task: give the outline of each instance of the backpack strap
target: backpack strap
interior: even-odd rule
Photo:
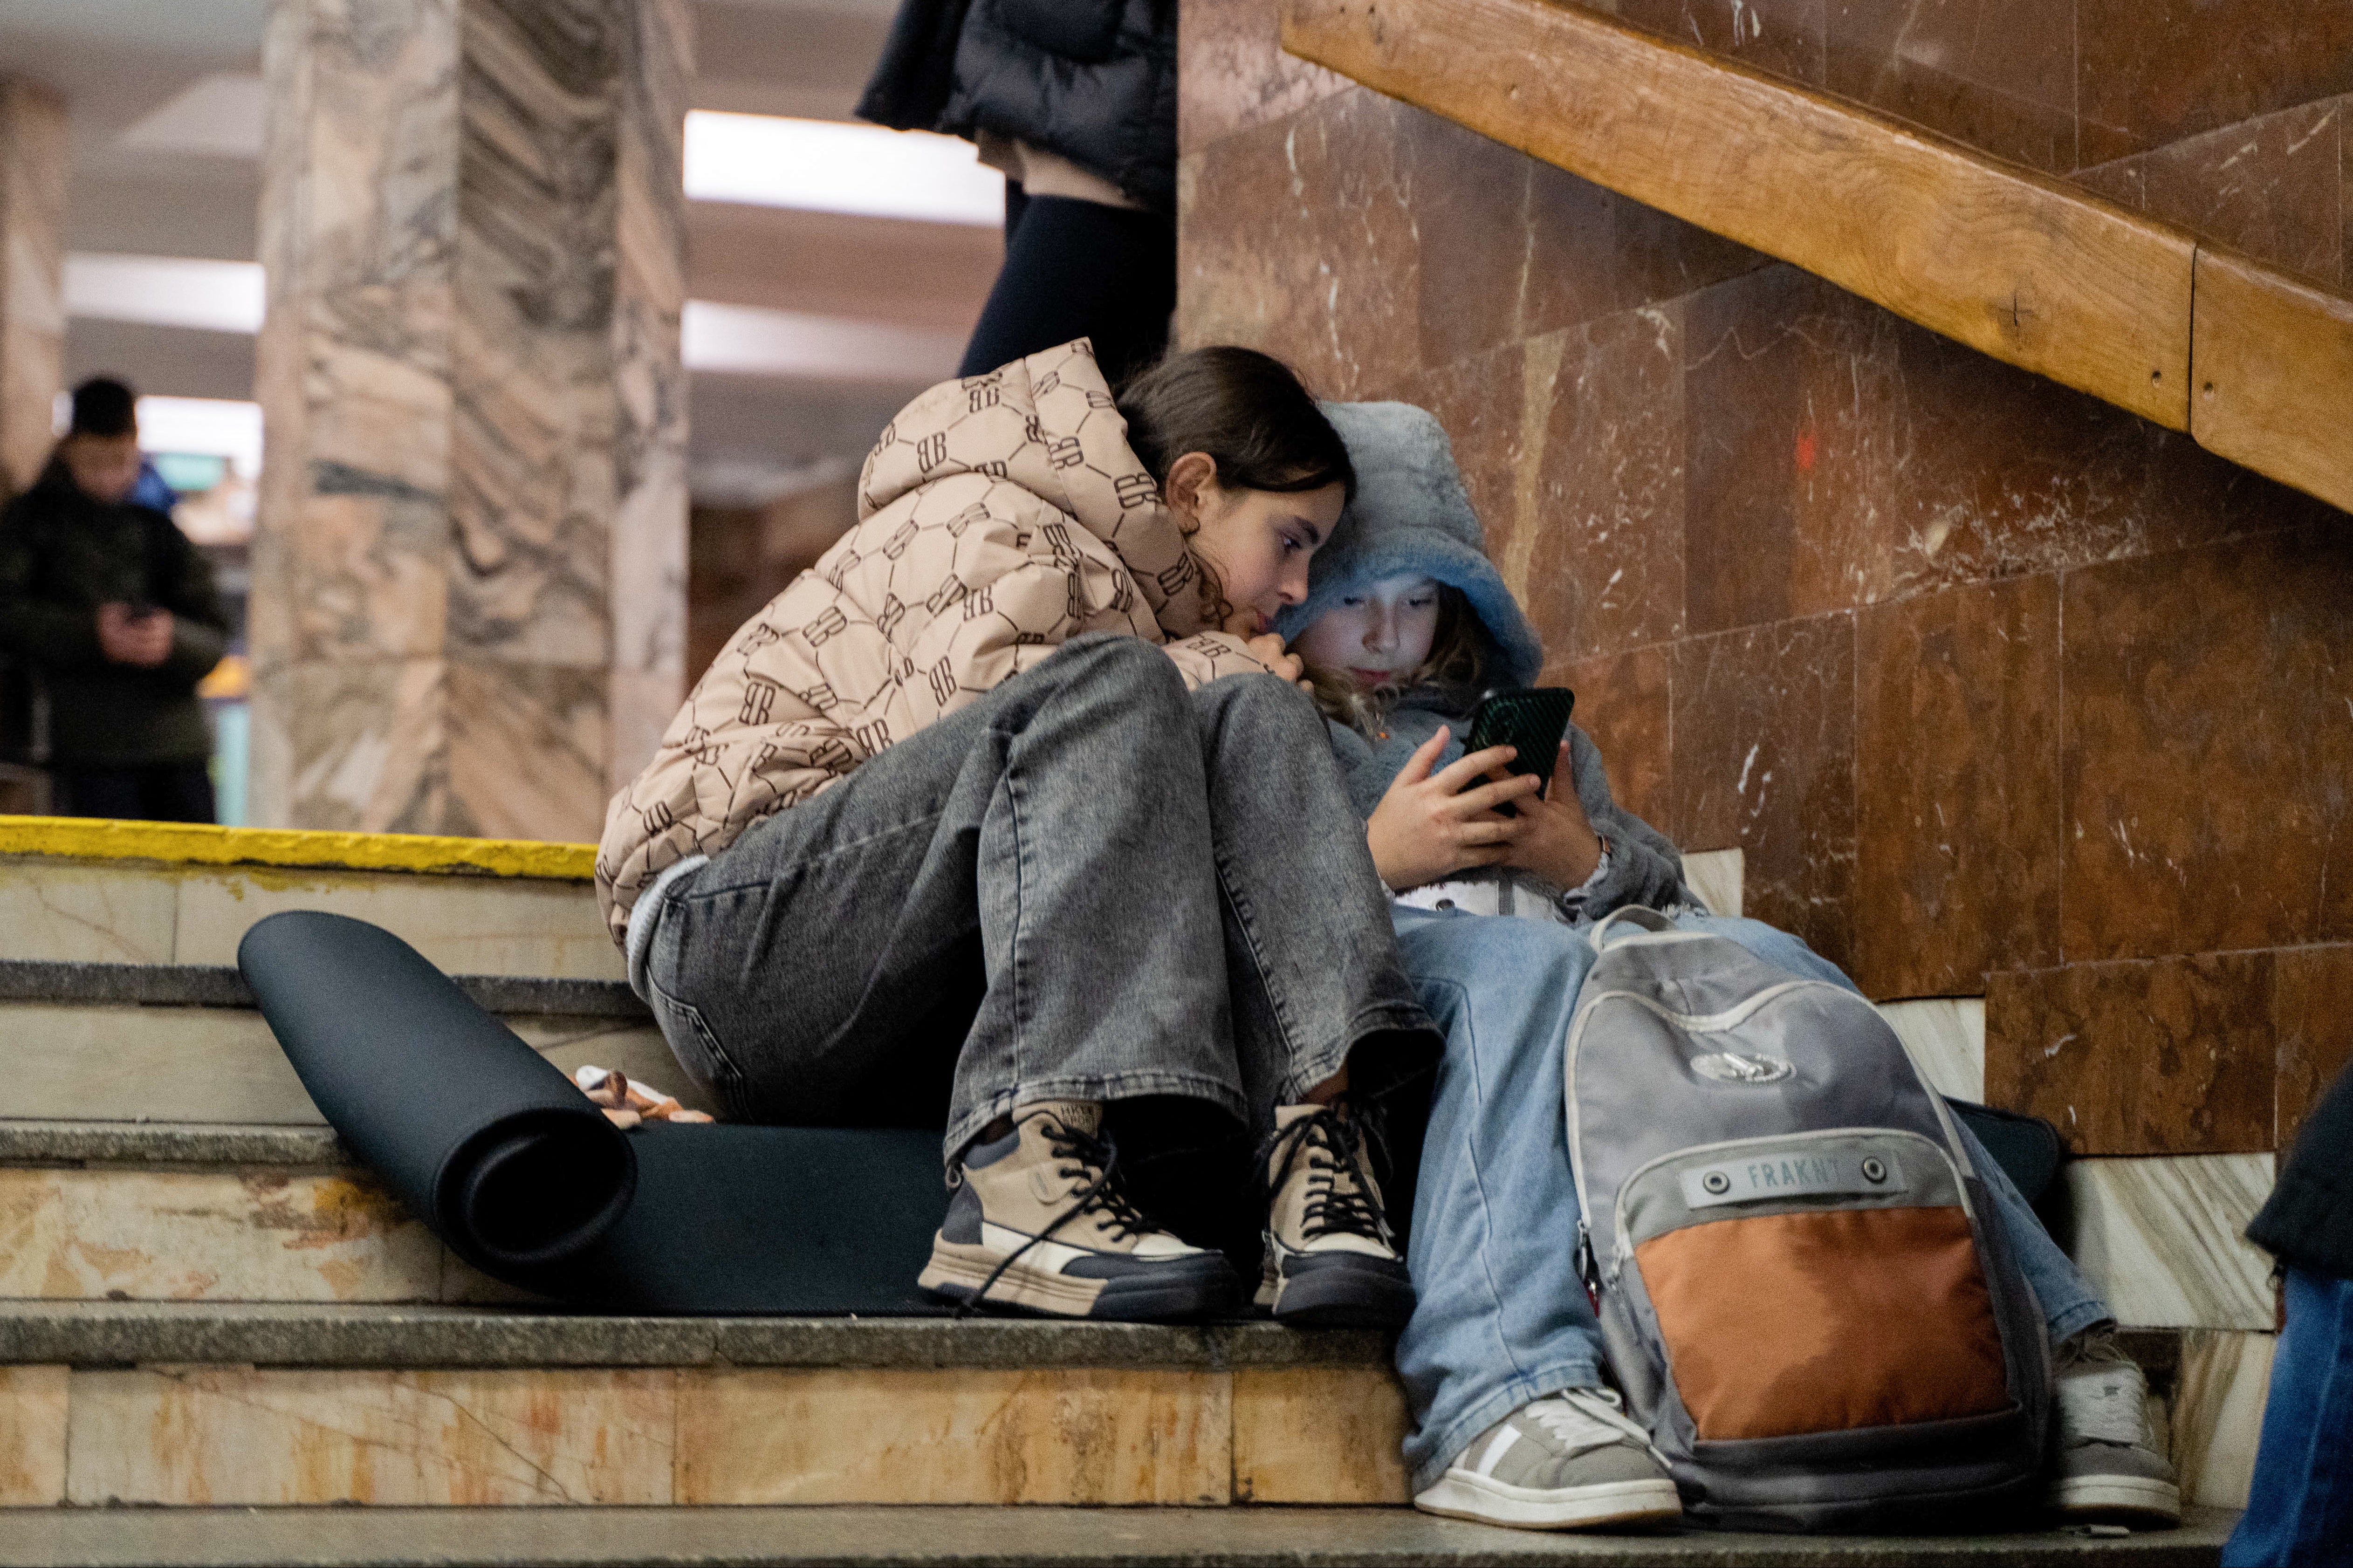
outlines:
[[[1615,910],[1589,929],[1588,938],[1597,953],[1605,950],[1608,942],[1628,928],[1636,927],[1651,933],[1668,932],[1676,929],[1671,918],[1649,907],[1638,905],[1625,905]]]

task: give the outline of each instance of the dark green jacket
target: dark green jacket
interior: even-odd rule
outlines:
[[[203,761],[210,752],[210,737],[195,688],[228,649],[228,627],[206,561],[166,515],[148,507],[93,500],[76,487],[61,464],[53,461],[36,485],[0,511],[0,658],[31,669],[48,691],[50,764],[68,769]],[[98,605],[111,601],[155,605],[172,612],[175,626],[170,654],[162,665],[149,668],[110,662],[100,651],[96,618]]]

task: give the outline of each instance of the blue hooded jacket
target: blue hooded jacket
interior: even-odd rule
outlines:
[[[1357,478],[1356,493],[1327,543],[1312,559],[1309,597],[1279,616],[1275,629],[1290,642],[1343,597],[1389,576],[1421,574],[1462,591],[1491,646],[1490,687],[1534,686],[1544,665],[1541,641],[1483,549],[1483,531],[1465,492],[1445,431],[1434,416],[1415,405],[1387,403],[1324,404],[1323,410],[1346,444]],[[1569,728],[1571,779],[1593,828],[1609,844],[1609,859],[1581,901],[1583,913],[1596,919],[1626,903],[1660,907],[1699,901],[1683,882],[1680,856],[1670,840],[1613,801],[1598,746],[1574,723]],[[1460,693],[1428,688],[1402,694],[1371,739],[1335,720],[1328,723],[1352,799],[1367,819],[1413,752],[1444,725],[1454,731],[1438,766],[1459,760],[1467,719]]]

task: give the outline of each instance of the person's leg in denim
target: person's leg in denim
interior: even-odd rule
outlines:
[[[1418,1423],[1405,1447],[1417,1489],[1429,1485],[1470,1440],[1509,1412],[1549,1392],[1601,1383],[1601,1337],[1573,1260],[1580,1209],[1567,1152],[1564,1110],[1565,1047],[1575,1004],[1594,953],[1581,931],[1534,921],[1398,909],[1393,910],[1406,968],[1448,1040],[1432,1100],[1409,1256],[1419,1300],[1398,1343],[1398,1363]],[[1963,1125],[1962,1142],[1987,1186],[2056,1343],[2110,1315],[2000,1169]],[[1678,926],[1727,936],[1776,967],[1854,990],[1852,981],[1795,936],[1753,920],[1690,914]]]
[[[2285,1276],[2286,1322],[2275,1346],[2269,1390],[2247,1508],[2221,1553],[2224,1568],[2261,1568],[2353,1560],[2353,1281],[2290,1268]]]
[[[1378,888],[1321,724],[1303,695],[1271,678],[1238,677],[1189,694],[1164,652],[1134,637],[1087,637],[878,755],[830,789],[757,824],[707,865],[664,889],[646,967],[651,1003],[681,1064],[732,1119],[812,1125],[944,1125],[950,1161],[993,1119],[1029,1102],[1176,1096],[1210,1102],[1238,1120],[1264,1124],[1275,1104],[1331,1076],[1357,1046],[1423,1039],[1428,1025],[1397,964]]]

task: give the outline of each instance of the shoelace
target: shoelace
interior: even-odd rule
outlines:
[[[2137,1364],[2116,1345],[2112,1331],[2094,1330],[2071,1343],[2056,1380],[2063,1427],[2068,1437],[2140,1447],[2149,1441],[2145,1424],[2144,1380]]]
[[[1312,1181],[1320,1176],[1303,1209],[1303,1222],[1308,1240],[1337,1233],[1373,1238],[1395,1251],[1395,1239],[1369,1177],[1357,1158],[1357,1139],[1348,1134],[1359,1131],[1368,1145],[1381,1139],[1377,1120],[1366,1115],[1363,1107],[1355,1108],[1359,1120],[1353,1123],[1342,1119],[1337,1102],[1296,1121],[1271,1135],[1257,1162],[1263,1171],[1279,1152],[1282,1163],[1267,1181],[1267,1199],[1271,1204],[1304,1152]],[[1342,1191],[1335,1177],[1345,1171],[1351,1190]]]
[[[952,1317],[962,1320],[986,1300],[988,1292],[1016,1261],[1080,1215],[1097,1209],[1111,1217],[1112,1240],[1145,1234],[1155,1227],[1112,1182],[1119,1158],[1116,1142],[1107,1132],[1102,1140],[1055,1121],[1047,1135],[1050,1151],[1057,1161],[1075,1161],[1078,1168],[1058,1163],[1057,1174],[1068,1180],[1082,1177],[1099,1168],[1100,1173],[1047,1227],[1002,1259],[972,1297],[959,1303]]]
[[[1649,1433],[1622,1410],[1619,1395],[1612,1389],[1567,1389],[1533,1402],[1521,1412],[1563,1446],[1569,1457],[1624,1441],[1631,1441],[1664,1467],[1665,1460],[1651,1443]]]

